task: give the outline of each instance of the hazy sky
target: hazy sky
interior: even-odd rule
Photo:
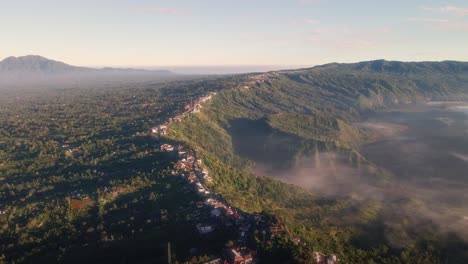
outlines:
[[[269,0],[69,0],[0,0],[0,57],[36,54],[76,65],[89,66],[226,65],[313,65],[331,62],[347,62],[376,59],[403,60],[468,60],[468,0],[439,1],[435,0]]]

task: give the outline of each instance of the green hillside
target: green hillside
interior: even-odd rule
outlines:
[[[287,168],[303,157],[332,151],[343,154],[350,166],[357,168],[377,186],[385,186],[394,176],[369,162],[359,152],[356,146],[365,139],[365,131],[352,125],[360,120],[365,113],[394,106],[410,104],[432,100],[460,99],[468,90],[468,64],[455,62],[427,63],[410,63],[374,61],[355,64],[332,64],[309,69],[286,71],[247,76],[235,86],[221,92],[198,114],[187,117],[182,122],[171,127],[170,138],[184,142],[200,150],[207,165],[214,175],[213,188],[231,203],[247,211],[272,211],[284,217],[294,232],[307,242],[306,247],[290,246],[289,254],[301,256],[296,258],[305,261],[313,250],[338,253],[345,263],[439,263],[443,260],[453,264],[468,257],[462,249],[468,247],[458,238],[445,239],[442,235],[430,232],[417,233],[411,238],[399,238],[411,240],[405,248],[390,245],[387,236],[399,236],[411,227],[411,220],[401,219],[390,228],[383,223],[387,213],[383,204],[375,201],[357,202],[350,197],[323,199],[281,182],[249,173],[249,168],[255,163],[268,163],[276,168]],[[445,250],[448,242],[457,244],[461,247],[453,253]],[[408,205],[413,201],[403,201],[401,207]],[[326,166],[336,166],[332,160]],[[272,244],[271,253],[275,252]]]

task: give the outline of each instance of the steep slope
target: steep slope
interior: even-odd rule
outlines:
[[[388,62],[392,64],[398,64],[409,71],[417,72],[421,68],[427,68],[425,73],[407,77],[365,70],[359,70],[365,65],[367,70],[380,61],[346,65],[335,64],[308,69],[267,73],[259,75],[247,75],[238,88],[225,91],[217,96],[205,113],[208,124],[213,123],[226,141],[235,143],[231,150],[237,149],[244,154],[239,156],[249,156],[249,150],[241,146],[246,145],[257,151],[249,157],[262,157],[258,150],[263,148],[266,155],[272,151],[287,154],[279,159],[288,162],[298,153],[312,151],[309,147],[319,145],[329,149],[351,149],[359,140],[360,131],[350,125],[359,119],[362,113],[394,105],[401,105],[432,100],[459,98],[468,92],[468,69],[447,73],[445,61],[439,64]],[[224,153],[227,149],[221,148],[215,150],[213,146],[212,152],[227,161],[231,154]],[[448,63],[453,68],[464,69],[466,63]],[[282,149],[275,151],[274,145],[280,147],[287,144],[289,151]],[[275,144],[280,138],[287,139],[290,143]],[[242,139],[243,133],[254,137]],[[255,133],[264,140],[255,140]],[[199,138],[196,142],[205,142]]]
[[[307,242],[307,247],[292,246],[291,251],[309,252],[313,250],[338,253],[345,263],[362,263],[372,261],[379,263],[409,263],[413,262],[438,263],[443,260],[452,263],[468,260],[462,250],[449,253],[445,235],[428,231],[435,228],[431,223],[403,217],[389,224],[387,219],[394,219],[387,203],[370,199],[356,200],[351,193],[341,198],[334,196],[321,200],[318,192],[314,196],[300,195],[300,198],[291,193],[295,190],[280,182],[252,174],[252,164],[268,166],[270,170],[260,170],[261,173],[275,172],[291,167],[309,157],[315,164],[346,177],[355,172],[369,184],[355,191],[369,192],[374,189],[382,190],[391,189],[392,175],[369,161],[359,153],[357,146],[364,138],[366,131],[354,125],[364,113],[394,106],[437,100],[466,98],[468,90],[468,69],[466,63],[452,62],[430,63],[411,63],[376,61],[353,64],[332,64],[313,68],[248,75],[236,86],[221,92],[197,115],[190,116],[171,128],[169,137],[174,140],[182,141],[200,150],[207,165],[213,173],[212,189],[221,194],[231,203],[247,211],[271,210],[287,219],[290,229]],[[416,199],[398,201],[399,210],[406,210],[418,204]],[[456,236],[449,241],[461,249],[468,245]],[[405,241],[405,246],[394,246],[394,240]],[[413,227],[418,224],[426,231],[414,232]]]
[[[435,62],[405,62],[381,60],[377,60],[371,61],[347,64],[331,64],[322,66],[321,68],[332,69],[360,71],[360,72],[385,74],[390,75],[398,75],[407,76],[416,75],[429,76],[435,74],[439,75],[446,74],[454,75],[461,74],[465,74],[468,70],[468,63],[464,62],[451,61]]]

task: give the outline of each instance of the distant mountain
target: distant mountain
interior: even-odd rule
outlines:
[[[29,55],[30,56],[16,57],[9,57],[0,62],[0,73],[30,73],[53,74],[58,74],[71,72],[76,71],[89,71],[93,69],[72,66],[58,61],[50,60],[41,56]]]
[[[105,68],[99,69],[73,66],[59,61],[51,60],[41,56],[33,55],[27,55],[29,56],[15,57],[9,57],[0,62],[0,74],[13,74],[17,73],[24,74],[30,74],[53,75],[68,73],[113,73],[136,74],[171,74],[171,72],[164,70],[152,71],[148,70],[125,68],[127,69],[115,68]]]
[[[40,56],[32,55],[18,57],[9,57],[0,62],[0,88],[15,88],[48,87],[52,88],[57,87],[71,87],[84,86],[107,85],[111,83],[126,83],[154,81],[158,81],[176,78],[178,76],[167,70],[149,70],[125,68],[103,68],[99,69],[95,68],[73,66],[62,62],[48,59]]]
[[[354,71],[358,71],[362,73],[377,73],[395,75],[405,75],[403,76],[415,75],[450,74],[466,73],[468,70],[468,62],[449,61],[435,62],[405,62],[397,61],[375,60],[373,61],[366,61],[362,62],[345,64],[339,63],[333,63],[315,67],[316,69],[335,70],[344,71],[349,70]]]

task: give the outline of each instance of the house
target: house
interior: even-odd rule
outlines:
[[[252,264],[253,262],[253,258],[252,254],[247,254],[245,255],[244,256],[244,264]]]
[[[278,235],[280,235],[284,233],[286,231],[280,220],[277,216],[274,216],[272,222],[269,227],[269,233],[271,237],[272,238]]]
[[[314,252],[314,260],[316,264],[336,264],[338,263],[338,259],[336,255],[334,254],[330,255],[326,255],[322,253],[318,252]]]
[[[159,126],[159,133],[164,136],[167,135],[167,126],[161,125],[163,126]]]
[[[216,258],[218,259],[211,260],[207,262],[203,263],[204,264],[221,264],[223,263],[221,259],[220,258]]]
[[[211,215],[215,217],[219,217],[221,215],[221,211],[218,209],[214,209],[210,212],[211,214]]]
[[[226,211],[226,215],[230,216],[234,214],[233,210],[229,207],[227,207],[225,208],[227,212]]]
[[[188,175],[188,179],[189,183],[193,184],[193,183],[197,182],[198,184],[198,179],[192,172]]]
[[[212,198],[207,198],[209,199],[206,199],[205,203],[212,206],[215,206],[218,202],[217,200]]]
[[[186,170],[187,168],[185,164],[183,162],[179,161],[173,165],[173,168],[176,169]]]
[[[201,105],[197,104],[197,106],[196,104],[192,110],[193,113],[197,113],[200,112],[201,109]]]
[[[161,126],[153,127],[151,130],[151,131],[153,134],[157,134],[159,136],[164,135],[162,136],[167,135],[167,126],[163,125],[159,125]]]
[[[214,231],[214,228],[213,227],[209,225],[203,226],[202,224],[198,224],[197,227],[198,232],[201,234],[205,234],[212,233],[210,232]]]
[[[249,250],[245,248],[240,249],[238,248],[230,248],[227,252],[227,262],[230,264],[252,264],[253,262],[253,257]]]
[[[163,151],[167,151],[169,152],[174,151],[174,146],[167,144],[163,144],[160,146],[160,150]]]
[[[327,264],[334,264],[338,263],[338,259],[336,254],[331,254],[333,255],[329,255],[327,260]]]
[[[245,262],[245,260],[237,250],[233,248],[228,251],[227,258],[229,264],[244,264]]]

